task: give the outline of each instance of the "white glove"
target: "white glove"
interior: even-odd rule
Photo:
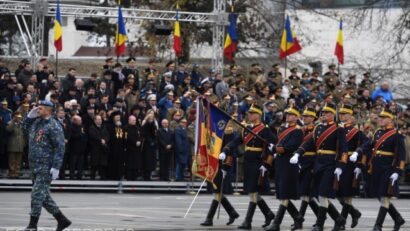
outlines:
[[[299,155],[300,154],[296,153],[291,157],[290,162],[292,164],[297,164],[298,162]]]
[[[394,184],[396,180],[397,182],[398,177],[399,177],[398,173],[393,173],[390,177],[390,178],[392,181],[392,187]]]
[[[362,172],[363,171],[359,168],[357,166],[354,170],[355,177],[357,180],[359,176]]]
[[[226,154],[223,152],[219,154],[219,160],[223,160],[222,161],[226,159]]]
[[[358,157],[358,153],[357,152],[353,152],[351,156],[349,158],[350,161],[354,163],[355,162],[357,161]]]
[[[30,111],[27,115],[28,118],[34,118],[38,117],[38,107],[35,107],[31,110]]]
[[[59,170],[54,168],[51,168],[50,173],[52,176],[52,180],[56,180],[58,178],[59,174]]]
[[[224,180],[227,174],[227,171],[223,169],[221,169],[222,173],[222,177]]]
[[[337,177],[337,180],[340,181],[340,176],[342,173],[342,169],[340,168],[336,168],[334,172],[334,173]]]
[[[138,147],[141,145],[141,141],[137,141],[136,144],[137,148]]]
[[[259,169],[261,172],[263,178],[266,172],[267,172],[267,168],[266,167],[262,165]]]
[[[272,152],[275,147],[276,146],[272,143],[271,142],[268,146],[269,151]]]

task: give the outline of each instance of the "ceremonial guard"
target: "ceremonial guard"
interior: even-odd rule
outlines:
[[[39,106],[32,109],[28,114],[23,123],[24,129],[28,136],[29,150],[28,159],[33,181],[33,185],[31,197],[31,215],[29,224],[25,230],[36,230],[42,207],[43,207],[57,219],[57,231],[61,231],[70,225],[71,221],[64,216],[50,195],[50,187],[51,181],[57,179],[64,157],[64,133],[61,125],[52,116],[54,104],[49,101],[40,101]]]
[[[368,196],[371,197],[378,198],[381,204],[376,221],[374,226],[373,231],[381,231],[387,211],[394,221],[394,231],[398,231],[405,222],[400,214],[391,202],[391,197],[397,197],[399,194],[399,185],[398,183],[399,175],[403,172],[405,164],[405,147],[403,138],[394,127],[394,115],[392,111],[386,108],[380,112],[378,121],[380,129],[375,132],[372,140],[370,140],[357,149],[357,153],[353,153],[356,155],[363,155],[368,154],[368,170],[369,176],[367,184],[368,192]]]
[[[269,147],[273,153],[276,153],[275,166],[275,181],[276,197],[281,203],[276,214],[274,222],[265,229],[269,231],[279,231],[282,220],[287,209],[296,224],[301,224],[303,219],[298,216],[298,211],[295,206],[291,201],[291,199],[298,199],[298,184],[294,183],[298,181],[299,169],[298,165],[291,164],[290,159],[295,150],[302,144],[304,135],[302,129],[297,123],[301,113],[295,108],[291,106],[286,111],[286,125],[279,128],[278,135],[278,141],[276,147]],[[292,230],[296,229],[298,227],[293,227]]]
[[[321,111],[321,117],[322,123],[315,127],[314,132],[312,137],[301,145],[290,160],[290,163],[297,164],[299,156],[304,154],[308,150],[315,150],[317,155],[316,156],[313,174],[314,172],[314,182],[315,196],[319,197],[320,206],[318,212],[316,224],[312,230],[315,231],[322,231],[326,217],[326,213],[329,212],[329,214],[335,222],[333,231],[339,231],[345,224],[345,220],[336,209],[334,205],[330,203],[329,198],[335,198],[335,190],[337,190],[342,172],[342,168],[346,163],[348,158],[347,153],[347,148],[344,129],[335,124],[336,106],[330,103],[324,106]]]
[[[316,156],[316,151],[315,147],[311,147],[310,149],[306,149],[304,154],[301,158],[299,162],[300,171],[299,172],[299,196],[302,197],[302,200],[299,211],[299,222],[295,222],[292,227],[292,230],[301,229],[303,228],[303,223],[308,204],[317,217],[318,209],[318,204],[314,198],[313,191],[313,172]],[[304,137],[303,142],[308,141],[313,135],[315,125],[315,121],[317,118],[317,114],[315,109],[315,105],[308,105],[303,112],[302,116],[304,125],[303,127]]]
[[[355,153],[354,151],[363,144],[367,141],[367,137],[359,129],[354,126],[353,111],[352,105],[348,104],[343,104],[339,110],[339,118],[342,124],[341,125],[345,130],[348,153],[350,161],[347,163],[341,176],[340,183],[339,191],[337,192],[337,196],[343,207],[341,215],[346,219],[349,213],[352,218],[351,229],[357,226],[359,218],[361,217],[360,211],[355,208],[352,203],[352,198],[359,195],[360,193],[359,177],[362,171],[362,160],[365,161],[366,159],[365,155],[361,155],[359,156],[357,152]]]
[[[238,228],[241,229],[251,229],[253,225],[251,225],[256,206],[258,206],[266,218],[263,227],[267,227],[274,218],[274,215],[266,203],[258,193],[261,192],[266,191],[267,181],[267,173],[272,164],[273,156],[268,154],[268,145],[265,141],[272,142],[274,137],[272,132],[266,125],[261,122],[262,109],[256,105],[252,105],[248,111],[248,117],[249,121],[252,125],[247,127],[259,136],[258,137],[244,130],[242,136],[237,136],[222,149],[224,151],[219,155],[222,157],[241,144],[245,144],[244,161],[244,191],[250,195],[250,201],[245,220]]]
[[[222,153],[219,156],[220,161],[219,162],[219,170],[213,182],[216,187],[212,187],[215,198],[212,202],[205,221],[200,225],[205,226],[213,226],[213,218],[215,214],[218,207],[219,203],[224,207],[229,216],[229,220],[226,225],[232,224],[239,216],[239,215],[224,194],[226,192],[229,190],[229,185],[231,182],[228,175],[234,163],[234,158],[232,152]],[[232,134],[233,133],[232,129],[232,124],[228,123],[225,129],[225,134],[224,141],[227,133]]]

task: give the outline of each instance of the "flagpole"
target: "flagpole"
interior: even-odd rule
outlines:
[[[186,217],[190,211],[200,192],[207,179],[205,178],[201,184],[200,187],[197,192],[187,211],[184,216],[185,219]]]
[[[58,53],[59,53],[56,47],[56,71],[55,75],[58,82]]]

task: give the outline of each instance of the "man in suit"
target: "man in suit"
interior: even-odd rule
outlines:
[[[180,120],[180,126],[176,128],[175,133],[175,143],[176,165],[176,181],[183,181],[184,179],[184,171],[188,164],[190,156],[190,146],[187,132],[186,127],[187,129],[187,120],[184,118]]]
[[[162,127],[159,130],[158,138],[159,148],[160,176],[160,180],[167,181],[169,181],[169,173],[170,161],[171,161],[173,157],[174,143],[174,136],[172,132],[170,131],[169,126],[169,122],[167,119],[163,119],[161,122]]]

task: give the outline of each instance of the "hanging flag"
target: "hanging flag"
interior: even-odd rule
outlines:
[[[344,64],[344,49],[343,32],[343,23],[342,19],[340,19],[339,28],[336,44],[335,51],[334,53],[336,57],[337,57],[340,64]]]
[[[56,12],[54,28],[54,45],[57,51],[60,52],[62,51],[62,20],[60,12],[60,8],[59,1],[57,1],[57,5]]]
[[[180,29],[179,18],[179,3],[177,3],[176,10],[176,16],[175,18],[176,20],[174,24],[174,42],[173,46],[175,53],[176,56],[180,56],[182,54],[181,37]]]
[[[124,53],[125,51],[125,42],[127,41],[127,37],[126,32],[124,21],[121,8],[120,2],[119,1],[118,16],[118,22],[117,27],[115,44],[116,50],[115,49],[117,57]]]
[[[302,48],[299,43],[297,39],[296,35],[291,28],[291,25],[290,20],[288,15],[286,18],[285,28],[282,35],[280,51],[280,59],[282,59],[288,56],[301,50]]]
[[[234,13],[232,12],[229,15],[229,19],[230,23],[228,32],[226,38],[224,46],[224,54],[226,58],[230,61],[233,61],[233,56],[237,49],[238,37],[236,29],[236,17]],[[233,7],[232,10],[233,11]]]
[[[197,176],[207,180],[209,182],[213,183],[213,181],[218,172],[219,162],[219,155],[222,148],[222,144],[225,128],[230,119],[230,117],[222,112],[215,106],[205,99],[197,98],[196,123],[196,138],[195,149],[196,155],[194,161],[193,160],[192,172]]]

